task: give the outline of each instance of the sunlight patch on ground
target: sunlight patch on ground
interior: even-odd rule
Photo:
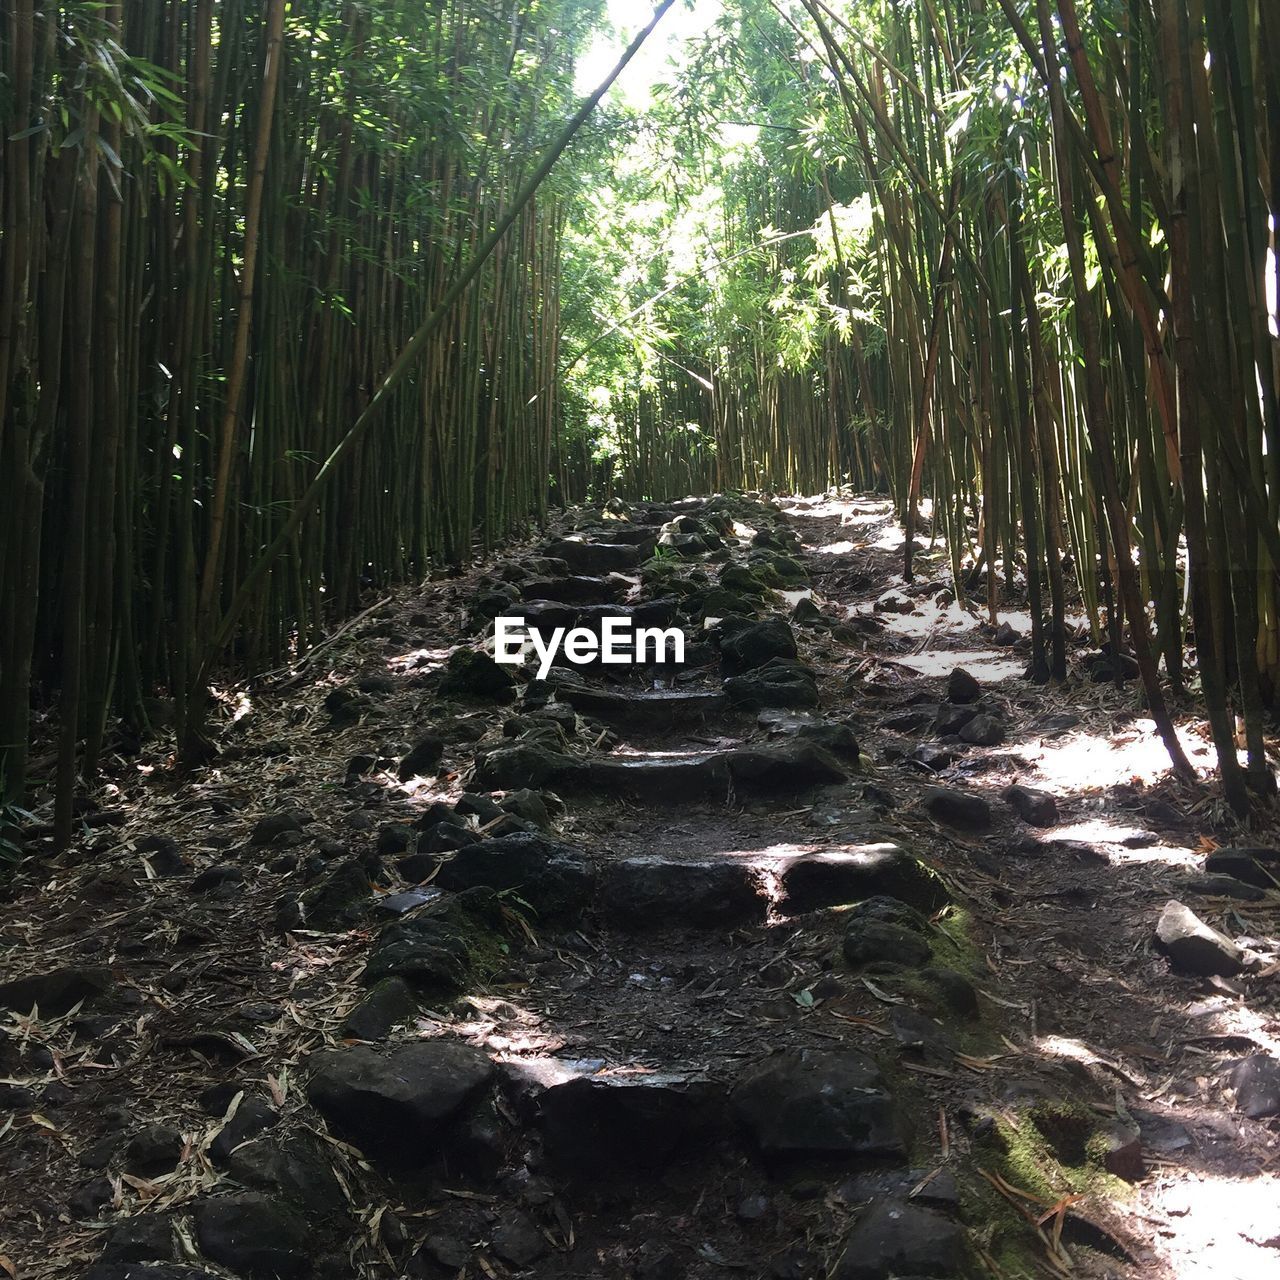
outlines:
[[[906,542],[903,531],[895,524],[886,527],[871,545],[879,549],[889,551],[900,551]]]
[[[1168,755],[1150,719],[1140,718],[1121,731],[1078,732],[1051,741],[1017,744],[1017,755],[1034,764],[1044,782],[1052,789],[1084,791],[1127,782],[1150,786],[1171,770]],[[1176,727],[1177,736],[1190,760],[1198,769],[1209,770],[1216,766],[1216,757],[1210,744],[1186,727]]]
[[[416,649],[389,659],[386,665],[393,671],[405,672],[409,670],[431,670],[443,665],[453,650],[453,646],[443,646],[445,647]]]
[[[1139,848],[1127,848],[1121,842],[1127,837],[1133,836],[1146,829],[1126,821],[1116,821],[1103,817],[1080,820],[1053,828],[1051,838],[1055,840],[1076,841],[1096,846],[1108,846],[1106,852],[1110,861],[1115,864],[1159,863],[1182,871],[1197,872],[1202,870],[1201,861],[1202,855],[1187,847],[1158,843]],[[1106,781],[1112,785],[1124,779],[1110,776]]]
[[[498,1053],[548,1053],[563,1047],[563,1038],[547,1030],[540,1016],[503,998],[471,994],[462,1005],[469,1015],[440,1029],[428,1027],[428,1039],[432,1032],[458,1035]]]
[[[856,550],[858,545],[850,541],[837,541],[814,548],[817,554],[826,555],[842,555],[849,554]]]
[[[1151,1203],[1164,1215],[1177,1221],[1177,1251],[1167,1255],[1177,1280],[1259,1280],[1262,1276],[1275,1274],[1276,1258],[1272,1242],[1280,1238],[1276,1207],[1280,1200],[1280,1179],[1264,1173],[1253,1178],[1192,1175],[1171,1180],[1151,1193]]]
[[[801,600],[814,598],[814,592],[812,588],[802,588],[804,589],[782,590],[777,592],[786,602],[793,609]]]
[[[900,656],[894,660],[926,677],[945,677],[956,667],[962,667],[984,683],[995,683],[1022,677],[1026,666],[1025,659],[1011,657],[1007,650],[961,650],[947,649]]]
[[[1196,1002],[1205,1009],[1199,1034],[1242,1037],[1254,1042],[1259,1049],[1274,1055],[1280,1054],[1280,1041],[1272,1032],[1273,1020],[1268,1013],[1256,1011],[1242,1002],[1230,1003],[1231,997],[1222,996]],[[1272,940],[1259,940],[1260,946],[1254,949],[1265,950],[1268,945],[1275,946]],[[1221,1008],[1204,1008],[1215,998],[1222,1001]],[[1280,1219],[1276,1230],[1280,1233]]]
[[[956,602],[942,605],[926,600],[917,605],[916,610],[909,614],[884,613],[880,615],[884,620],[886,633],[923,638],[942,629],[949,632],[974,630],[979,620]]]

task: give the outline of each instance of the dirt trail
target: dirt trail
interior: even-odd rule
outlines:
[[[849,498],[770,505],[728,498],[594,515],[461,579],[387,600],[296,671],[227,696],[223,757],[200,778],[174,781],[162,755],[123,760],[65,864],[25,863],[3,929],[1,1160],[0,1252],[18,1277],[195,1280],[199,1276],[676,1278],[945,1276],[1258,1277],[1277,1266],[1275,898],[1267,847],[1210,860],[1246,879],[1206,878],[1206,852],[1230,840],[1209,797],[1170,784],[1150,723],[1133,714],[1134,693],[1077,676],[1061,690],[1027,685],[1020,641],[948,601],[942,548],[923,551],[913,588],[895,578],[902,536],[883,501]],[[683,666],[564,668],[538,683],[475,656],[495,614],[595,627],[606,612],[688,631]],[[1193,977],[1152,946],[1156,920],[1171,897],[1251,949],[1238,973]]]

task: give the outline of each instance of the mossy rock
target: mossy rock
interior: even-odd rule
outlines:
[[[440,687],[440,695],[490,700],[506,703],[514,699],[515,693],[515,679],[508,668],[499,664],[488,654],[462,647],[450,655]]]
[[[771,554],[768,559],[771,567],[776,575],[785,582],[792,583],[807,583],[809,579],[808,573],[800,563],[792,557],[783,553],[777,552]]]
[[[753,617],[757,611],[756,604],[738,592],[714,588],[689,597],[687,602],[692,605],[697,601],[694,612],[703,618],[710,617],[740,616]]]
[[[745,565],[736,564],[725,567],[720,576],[720,586],[726,590],[738,592],[745,595],[758,597],[763,595],[766,589],[766,585],[759,575]]]
[[[396,975],[431,997],[448,998],[460,994],[469,984],[481,982],[508,963],[509,945],[503,934],[503,905],[498,894],[484,888],[471,888],[407,919],[395,921],[382,930],[361,976],[362,984],[371,986]]]

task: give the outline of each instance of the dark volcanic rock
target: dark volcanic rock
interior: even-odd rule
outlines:
[[[310,1136],[298,1136],[281,1142],[277,1137],[260,1137],[237,1147],[229,1157],[229,1173],[237,1182],[318,1217],[344,1212],[347,1207],[346,1198],[320,1143]]]
[[[998,646],[1007,647],[1017,644],[1022,635],[1006,621],[998,626],[992,636],[992,642]]]
[[[549,1060],[543,1063],[550,1077],[537,1099],[538,1122],[548,1156],[559,1171],[576,1178],[625,1179],[636,1171],[651,1172],[666,1166],[694,1141],[705,1141],[723,1126],[723,1102],[714,1085],[703,1077],[661,1073],[578,1073],[569,1065]],[[536,1062],[528,1069],[539,1070]]]
[[[590,760],[572,780],[598,791],[656,799],[675,800],[698,797],[723,798],[728,794],[731,777],[726,753],[699,752],[685,756],[657,757],[629,756]]]
[[[172,1171],[178,1163],[184,1148],[183,1136],[172,1128],[158,1124],[149,1126],[133,1136],[125,1147],[124,1156],[124,1168],[135,1175],[152,1176]]]
[[[26,1113],[36,1109],[37,1101],[36,1094],[30,1089],[23,1086],[8,1084],[0,1084],[0,1112],[9,1112]]]
[[[989,803],[980,796],[940,787],[930,787],[924,791],[923,804],[933,817],[953,825],[970,829],[987,829],[991,823],[991,813]]]
[[[419,1158],[437,1149],[439,1131],[488,1085],[493,1075],[493,1066],[484,1051],[453,1041],[431,1040],[405,1045],[385,1054],[364,1046],[328,1051],[313,1055],[308,1098],[336,1132],[375,1158],[407,1156],[416,1150]]]
[[[413,747],[401,760],[398,767],[398,775],[402,781],[432,772],[442,759],[445,747],[443,739],[434,735],[427,735],[418,741]]]
[[[529,788],[520,788],[506,795],[500,803],[503,810],[544,829],[550,826],[551,818],[547,803],[542,794]]]
[[[305,811],[294,809],[267,815],[257,821],[250,834],[250,843],[257,846],[268,845],[285,833],[300,832],[305,825],[311,821],[311,814]]]
[[[512,835],[477,842],[457,851],[450,860],[443,862],[433,883],[441,889],[460,890],[480,886],[500,891],[513,890],[542,915],[555,915],[578,910],[589,898],[594,885],[594,872],[578,850],[533,833],[517,833]]]
[[[391,923],[380,934],[362,975],[365,985],[373,985],[388,977],[400,976],[414,986],[432,994],[451,995],[461,990],[470,972],[471,954],[468,939],[474,928],[457,911],[428,912]]]
[[[976,1017],[980,1011],[976,989],[964,975],[950,968],[938,966],[929,966],[919,970],[916,976],[925,982],[933,998],[931,1002],[942,1012],[959,1015],[968,1018]]]
[[[813,598],[805,597],[797,601],[791,612],[791,620],[801,625],[811,625],[828,620],[820,605]]]
[[[389,977],[378,982],[367,995],[347,1016],[342,1027],[342,1035],[347,1038],[369,1041],[383,1040],[395,1027],[411,1023],[418,1013],[417,1000],[410,985],[401,977]]]
[[[859,743],[851,727],[846,724],[830,722],[821,722],[799,726],[796,735],[801,740],[811,742],[834,755],[856,763],[859,757]]]
[[[887,1196],[910,1198],[913,1202],[953,1212],[960,1209],[960,1189],[955,1177],[947,1168],[910,1168],[898,1170],[870,1171],[855,1175],[839,1186],[835,1194],[843,1204],[857,1206]]]
[[[459,819],[434,824],[420,837],[417,848],[417,855],[454,851],[475,843],[481,837]],[[410,876],[404,865],[404,860],[398,865],[407,878],[414,879],[418,877]],[[428,870],[432,870],[439,860],[434,858]]]
[[[182,855],[175,840],[171,837],[158,834],[150,834],[138,838],[134,843],[135,850],[145,856],[158,877],[168,877],[186,874],[191,868],[190,862]]]
[[[921,705],[906,708],[881,718],[879,722],[882,727],[896,733],[915,734],[932,727],[939,732],[954,732],[953,724],[957,728],[972,712],[965,709],[943,708]],[[954,712],[960,717],[954,721],[943,717],[944,711],[950,714]]]
[[[847,904],[882,895],[931,911],[945,904],[947,896],[942,882],[918,861],[897,845],[885,843],[801,855],[788,864],[780,876],[783,896],[781,908],[785,913],[795,914],[823,907]]]
[[[243,1193],[201,1201],[194,1206],[196,1236],[202,1251],[215,1261],[254,1280],[294,1280],[311,1274],[313,1266],[309,1251],[314,1235],[303,1218],[286,1206],[260,1193]]]
[[[637,567],[644,558],[645,546],[641,544],[589,542],[567,539],[548,544],[546,551],[549,555],[565,561],[573,572],[592,575],[628,570]]]
[[[522,619],[528,629],[536,629],[547,635],[557,627],[571,628],[577,624],[581,610],[579,606],[556,600],[546,600],[538,599],[515,604],[503,611],[505,616]],[[585,582],[594,582],[594,579],[584,579]]]
[[[934,731],[941,736],[960,734],[979,714],[978,709],[973,706],[944,704],[938,707],[933,720]],[[899,724],[903,726],[903,731],[911,732],[906,726],[911,713],[907,712],[895,722],[886,721],[887,727],[896,728]],[[922,714],[924,709],[920,708],[917,714]]]
[[[1089,1141],[1089,1150],[1107,1172],[1128,1182],[1137,1182],[1143,1177],[1145,1170],[1141,1138],[1140,1134],[1117,1119],[1101,1121],[1096,1127]]]
[[[773,658],[793,660],[797,657],[797,646],[792,628],[784,618],[773,617],[744,627],[722,640],[720,648],[723,665],[727,674],[739,674],[762,667]]]
[[[727,796],[731,786],[740,793],[759,793],[797,791],[824,784],[845,781],[848,775],[833,758],[811,743],[792,743],[783,745],[689,754],[685,756],[621,756],[589,761],[578,774],[561,779],[563,785],[578,781],[595,790],[668,800],[701,797],[720,800]]]
[[[611,865],[602,886],[600,900],[602,911],[611,919],[633,929],[661,929],[676,926],[727,926],[764,920],[767,905],[746,864],[727,861],[704,863],[668,861],[657,857],[629,859]]]
[[[361,862],[353,859],[339,864],[318,883],[300,894],[301,924],[319,930],[348,928],[359,922],[370,904],[372,889],[368,874]]]
[[[401,822],[384,823],[379,828],[375,845],[378,855],[393,855],[407,851],[413,840],[413,829],[410,824]]]
[[[489,796],[465,791],[455,804],[454,808],[457,813],[464,816],[475,816],[482,825],[503,817],[503,811],[497,801]]]
[[[483,699],[506,703],[515,697],[515,680],[509,668],[496,662],[489,654],[461,647],[449,656],[440,690],[443,696]]]
[[[977,679],[964,668],[958,667],[952,670],[948,679],[947,692],[947,700],[956,704],[967,704],[977,702],[982,694],[981,686]]]
[[[719,585],[726,590],[745,595],[758,597],[764,594],[765,585],[755,572],[743,565],[729,564],[720,572]]]
[[[904,1005],[895,1005],[890,1014],[890,1026],[894,1037],[902,1048],[936,1060],[947,1060],[953,1055],[956,1047],[953,1038],[939,1021],[922,1012]]]
[[[897,897],[884,894],[870,897],[860,901],[847,912],[845,918],[848,923],[873,921],[891,924],[922,934],[928,931],[929,923],[924,913]]]
[[[1232,941],[1200,920],[1188,907],[1171,899],[1164,908],[1157,924],[1156,939],[1158,948],[1167,955],[1174,968],[1187,973],[1203,976],[1216,975],[1230,976],[1244,968],[1245,953]]]
[[[965,1233],[957,1223],[933,1210],[916,1205],[911,1200],[890,1198],[874,1202],[860,1216],[846,1239],[844,1249],[831,1274],[832,1280],[883,1280],[887,1277],[953,1277],[964,1272],[967,1249]]]
[[[518,743],[514,745],[497,747],[477,757],[474,775],[474,785],[484,790],[505,790],[541,787],[548,784],[558,784],[580,772],[581,766],[570,757],[534,743]]]
[[[579,712],[610,724],[628,728],[638,725],[668,726],[700,720],[727,710],[728,700],[724,692],[713,690],[663,690],[634,693],[623,693],[564,682],[558,686],[557,695]]]
[[[1057,803],[1055,797],[1047,792],[1016,783],[1003,791],[1003,798],[1025,822],[1035,826],[1047,827],[1055,825],[1059,817]]]
[[[174,1255],[173,1229],[169,1219],[159,1214],[141,1214],[121,1222],[110,1231],[100,1258],[102,1262],[137,1263],[171,1260]]]
[[[1004,742],[1005,736],[1003,725],[994,715],[978,714],[968,721],[958,732],[961,740],[975,745],[994,746]]]
[[[101,1209],[112,1202],[114,1195],[114,1189],[110,1180],[104,1177],[97,1177],[82,1185],[68,1198],[68,1210],[71,1216],[80,1219],[87,1219],[96,1217]]]
[[[41,1016],[63,1016],[80,1001],[89,1002],[111,990],[113,983],[109,969],[94,967],[65,967],[41,974],[35,974],[0,984],[0,1007],[27,1015],[37,1006]]]
[[[895,923],[871,919],[855,919],[849,922],[842,944],[842,952],[847,962],[856,969],[872,965],[887,965],[911,967],[926,965],[933,956],[926,940],[920,933]]]
[[[757,792],[791,791],[846,781],[849,776],[842,766],[822,748],[810,742],[802,741],[783,745],[738,749],[727,753],[727,761],[736,789]]]
[[[802,1049],[777,1054],[748,1069],[731,1092],[731,1105],[763,1154],[776,1157],[827,1156],[851,1157],[900,1156],[904,1152],[891,1101],[877,1067],[871,1059],[854,1051]]]
[[[352,687],[343,686],[331,690],[323,699],[323,707],[330,716],[332,725],[338,728],[358,722],[364,709],[368,706],[369,700]]]
[[[1239,1061],[1229,1073],[1228,1082],[1234,1092],[1238,1109],[1248,1117],[1257,1119],[1280,1114],[1280,1060],[1265,1054],[1256,1054]]]
[[[210,1146],[210,1155],[215,1164],[225,1165],[235,1148],[265,1132],[280,1120],[279,1112],[262,1098],[244,1097],[232,1117],[213,1140]]]
[[[526,1267],[539,1259],[547,1250],[547,1241],[530,1218],[519,1210],[509,1210],[500,1217],[490,1233],[490,1242],[494,1252],[504,1261],[518,1267]]]
[[[190,887],[193,893],[202,894],[217,894],[222,895],[234,890],[234,887],[243,883],[245,876],[243,869],[231,864],[218,864],[207,868],[194,878]]]
[[[1185,889],[1189,892],[1207,896],[1222,896],[1244,901],[1260,901],[1267,895],[1262,888],[1225,875],[1211,875],[1191,878],[1185,882]]]
[[[1262,889],[1274,889],[1280,886],[1280,850],[1266,848],[1237,846],[1224,846],[1210,853],[1205,860],[1204,871],[1212,875],[1226,875]]]
[[[570,576],[533,581],[525,585],[520,593],[525,601],[549,601],[573,605],[606,604],[621,600],[629,585],[625,579],[588,576]]]
[[[809,708],[818,706],[819,698],[815,676],[811,669],[797,662],[775,657],[763,666],[743,674],[727,678],[723,683],[724,691],[733,705],[752,710],[768,707],[791,708]]]

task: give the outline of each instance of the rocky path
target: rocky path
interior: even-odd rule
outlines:
[[[1257,1277],[1280,1262],[1275,1183],[1277,850],[1226,831],[1208,795],[1170,786],[1154,735],[1082,641],[1066,688],[1027,685],[1016,614],[995,630],[949,600],[940,546],[919,556],[922,580],[909,588],[893,577],[901,539],[885,503],[853,498],[777,504],[728,498],[587,514],[469,577],[384,601],[298,670],[226,695],[223,756],[198,779],[175,780],[162,755],[121,758],[70,858],[24,863],[1,930],[0,1269],[14,1276],[139,1280],[296,1277],[811,1278],[1023,1276]],[[683,664],[558,666],[542,681],[486,656],[496,616],[591,629],[617,615],[688,634]]]

